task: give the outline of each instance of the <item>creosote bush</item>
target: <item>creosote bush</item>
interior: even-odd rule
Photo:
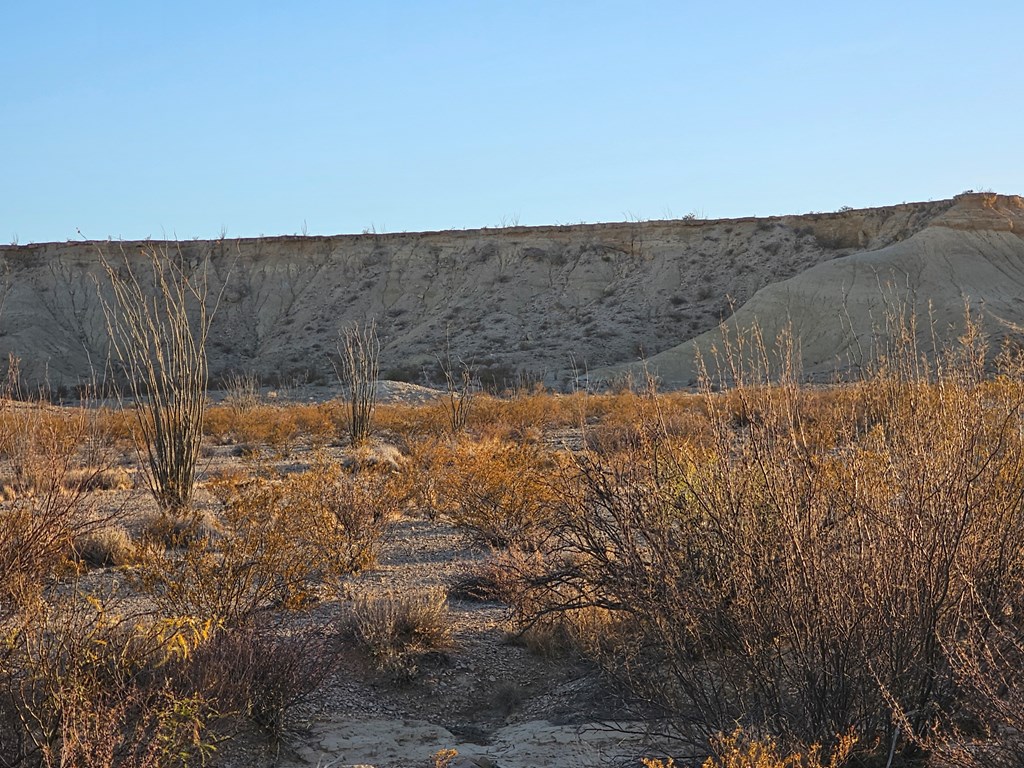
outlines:
[[[171,628],[138,621],[135,617],[114,612],[111,605],[92,599],[67,601],[57,608],[41,608],[21,623],[11,642],[7,663],[2,670],[4,705],[17,715],[17,722],[0,746],[0,753],[5,765],[68,766],[76,768],[153,767],[199,763],[215,747],[215,736],[207,730],[216,714],[203,692],[180,687],[176,678],[197,645],[208,635],[208,628],[195,626]]]
[[[1024,606],[1024,439],[1020,427],[1024,394],[1018,365],[1006,358],[994,379],[988,375],[983,341],[971,325],[959,346],[931,362],[909,347],[878,363],[865,379],[824,396],[799,385],[792,371],[770,385],[735,370],[728,392],[705,391],[701,399],[708,429],[699,439],[671,435],[655,423],[613,451],[580,451],[563,477],[552,537],[545,542],[542,568],[521,566],[523,588],[514,603],[528,624],[598,609],[613,618],[604,643],[586,650],[646,703],[663,711],[679,732],[699,743],[740,724],[771,736],[791,752],[813,743],[836,746],[839,732],[858,737],[857,758],[905,761],[942,751],[966,736],[1000,745],[1019,743],[1021,720],[1006,716],[1020,632],[1014,617]]]
[[[337,668],[335,634],[313,627],[286,633],[271,623],[229,628],[191,617],[156,617],[119,611],[119,604],[90,597],[70,600],[55,608],[43,608],[27,617],[8,640],[4,666],[0,668],[0,713],[4,714],[0,758],[4,765],[86,768],[154,768],[205,765],[222,744],[252,724],[276,739],[288,725],[289,712]]]
[[[504,548],[513,546],[531,548],[546,534],[555,495],[550,477],[556,466],[555,455],[539,446],[492,439],[481,441],[465,440],[432,443],[430,450],[415,457],[422,462],[413,468],[412,475],[419,486],[419,504],[435,513],[444,513],[457,525],[467,530],[482,544]]]
[[[387,476],[370,473],[350,475],[325,462],[311,470],[274,479],[257,478],[240,486],[228,478],[219,491],[224,501],[222,526],[217,535],[186,540],[187,548],[152,554],[142,581],[167,614],[200,616],[227,626],[244,625],[257,616],[279,609],[298,609],[317,599],[322,589],[334,590],[342,576],[362,570],[374,564],[389,525],[397,511],[398,499]]]
[[[39,402],[3,402],[0,411],[0,447],[5,461],[14,473],[0,503],[0,621],[35,603],[51,579],[67,569],[67,560],[76,540],[89,536],[117,520],[125,511],[118,503],[101,509],[95,490],[105,484],[101,480],[110,470],[107,465],[91,463],[110,459],[105,447],[105,438],[97,414],[81,409],[57,409]]]

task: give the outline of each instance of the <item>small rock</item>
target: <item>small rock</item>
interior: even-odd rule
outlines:
[[[459,756],[450,764],[450,768],[499,768],[496,762],[486,756]]]

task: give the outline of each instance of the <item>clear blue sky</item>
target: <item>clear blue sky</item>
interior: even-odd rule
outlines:
[[[253,236],[278,234],[416,230],[620,220],[631,217],[770,215],[945,198],[969,188],[1024,194],[1024,3],[1019,0],[900,2],[612,2],[509,1],[219,2],[62,2],[2,0],[0,60],[0,242],[105,238]]]

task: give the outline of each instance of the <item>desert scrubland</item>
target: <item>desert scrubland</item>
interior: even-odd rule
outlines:
[[[480,766],[699,765],[708,768],[852,766],[1016,766],[1024,762],[1024,438],[1021,346],[1024,206],[1018,197],[966,195],[951,201],[765,220],[655,222],[482,232],[164,245],[67,243],[2,249],[8,277],[0,340],[13,356],[0,419],[0,765],[11,766]]]

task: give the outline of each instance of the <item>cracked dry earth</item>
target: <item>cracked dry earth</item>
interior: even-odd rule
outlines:
[[[276,764],[286,768],[364,766],[379,768],[412,768],[432,766],[434,754],[443,749],[458,750],[450,768],[526,768],[530,766],[578,767],[636,765],[646,749],[639,723],[617,722],[613,693],[604,687],[594,668],[568,658],[539,656],[513,639],[504,604],[449,598],[448,605],[454,627],[454,648],[422,660],[412,681],[400,682],[371,668],[365,657],[353,649],[337,674],[296,715],[275,756],[244,748],[236,754],[222,755],[232,767]],[[397,521],[377,567],[352,581],[352,593],[399,591],[435,586],[448,589],[486,555],[450,524],[422,519],[405,519]],[[321,611],[339,611],[337,604],[324,604]]]

